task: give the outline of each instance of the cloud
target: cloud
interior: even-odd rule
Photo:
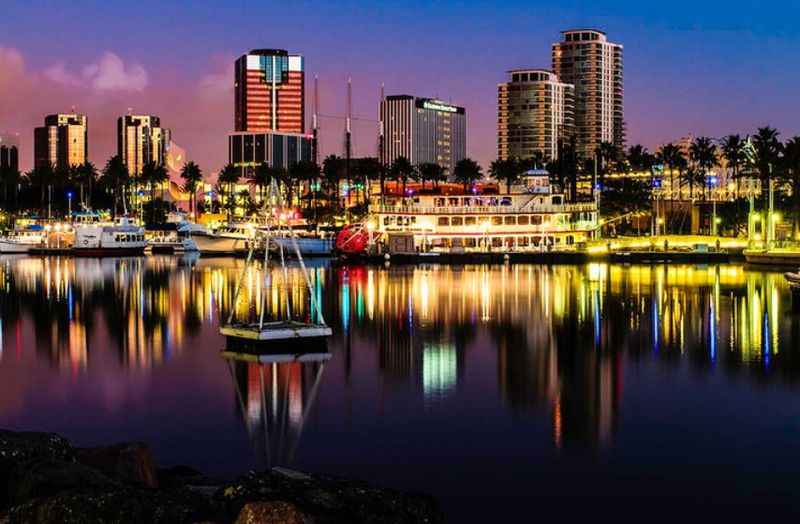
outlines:
[[[94,89],[101,91],[117,90],[122,91],[142,91],[148,84],[148,74],[140,64],[125,65],[122,59],[114,53],[106,52],[97,63],[86,66],[83,70],[83,75]]]
[[[63,62],[56,63],[44,71],[45,77],[61,85],[70,86],[90,87],[96,91],[106,92],[110,91],[131,92],[141,92],[148,86],[148,73],[140,64],[126,64],[119,56],[112,52],[107,51],[100,57],[98,61],[84,66],[79,74],[69,71]]]

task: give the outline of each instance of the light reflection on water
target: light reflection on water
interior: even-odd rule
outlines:
[[[618,435],[646,433],[648,422],[624,407],[638,402],[648,383],[659,384],[657,394],[695,392],[710,380],[719,380],[758,407],[763,385],[795,392],[800,373],[800,316],[792,310],[791,294],[780,273],[755,271],[741,266],[631,266],[592,264],[582,266],[334,267],[324,261],[311,265],[312,288],[335,334],[320,358],[304,363],[258,363],[220,358],[226,342],[216,333],[220,316],[235,307],[238,316],[257,315],[263,302],[268,316],[279,317],[289,309],[301,317],[308,316],[308,290],[300,272],[293,266],[286,280],[276,269],[263,301],[259,264],[248,270],[237,304],[230,304],[243,260],[164,257],[110,259],[0,257],[0,427],[59,431],[82,444],[138,438],[152,442],[162,462],[196,464],[222,474],[280,463],[372,478],[386,485],[408,486],[408,477],[386,465],[384,444],[391,441],[394,460],[445,467],[477,452],[500,463],[514,450],[543,457],[558,457],[569,450],[620,453],[614,446]],[[461,449],[465,426],[502,436],[508,449],[500,450],[488,441]],[[712,403],[710,394],[692,400],[701,411]],[[692,424],[678,415],[670,423]]]

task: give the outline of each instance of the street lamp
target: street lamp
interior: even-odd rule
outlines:
[[[71,204],[73,196],[73,195],[72,191],[68,191],[66,197],[67,195],[68,201],[68,220],[72,221],[71,220]]]

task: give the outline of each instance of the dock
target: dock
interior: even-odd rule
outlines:
[[[253,342],[267,342],[279,340],[324,338],[332,335],[332,329],[325,325],[311,324],[290,320],[265,322],[261,324],[257,323],[232,323],[220,327],[220,333],[227,337]]]

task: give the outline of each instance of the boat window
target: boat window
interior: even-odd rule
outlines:
[[[445,199],[440,197],[434,199],[434,206],[438,207],[442,207],[445,206]]]
[[[450,222],[449,217],[438,217],[438,223],[437,221],[438,226],[449,226],[450,224],[449,225]]]
[[[491,206],[496,206],[498,203],[498,199],[495,197],[492,197],[488,198],[488,205]]]
[[[524,215],[517,217],[517,221],[518,225],[528,225],[529,223],[529,216],[525,215]]]
[[[465,240],[464,238],[464,243],[465,247],[470,248],[475,248],[476,246],[476,239],[474,238],[466,238]]]
[[[461,247],[463,246],[463,242],[461,238],[453,238],[452,241],[452,247]]]
[[[555,205],[561,205],[562,203],[562,197],[560,196],[553,196],[552,199],[552,204]]]
[[[492,219],[492,225],[502,225],[503,221],[503,218],[500,216],[493,216]]]
[[[512,201],[511,197],[502,197],[500,201],[500,205],[504,206],[508,206],[512,205]]]
[[[532,219],[532,224],[537,226],[542,224],[543,220],[541,215],[534,215],[530,218]]]
[[[472,200],[470,197],[466,197],[462,199],[462,205],[465,207],[471,206],[472,204]]]
[[[538,247],[540,245],[541,241],[541,237],[539,236],[534,236],[533,239],[533,245]]]
[[[391,216],[386,216],[385,218],[384,216],[383,222],[384,226],[388,226],[388,225],[392,224],[393,221]]]
[[[477,220],[475,216],[467,216],[469,217],[465,217],[464,222],[465,225],[475,225]]]
[[[503,243],[503,241],[502,237],[493,237],[491,240],[491,244],[493,248],[498,248],[502,247]]]
[[[451,206],[458,206],[459,204],[459,199],[457,198],[448,198],[448,205]]]
[[[518,237],[517,240],[517,245],[520,247],[527,247],[529,244],[529,238],[527,237]]]
[[[451,225],[454,226],[459,226],[463,225],[463,218],[461,217],[452,217],[451,220]]]
[[[516,217],[514,216],[506,216],[504,220],[505,225],[516,225]]]

